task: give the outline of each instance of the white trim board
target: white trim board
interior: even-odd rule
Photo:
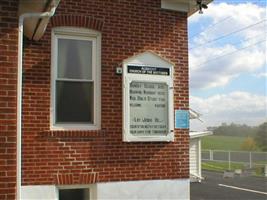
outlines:
[[[58,200],[59,195],[58,190],[63,189],[88,188],[90,193],[90,198],[93,200],[99,199],[97,200],[121,200],[128,199],[126,200],[141,199],[151,199],[164,200],[168,199],[185,200],[190,200],[190,179],[169,179],[167,180],[153,180],[133,181],[113,182],[99,183],[88,185],[64,185],[60,186],[50,185],[34,185],[22,186],[22,200]]]

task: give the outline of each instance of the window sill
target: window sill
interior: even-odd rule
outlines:
[[[87,131],[75,130],[63,130],[65,131],[59,130],[51,130],[49,131],[45,131],[41,133],[41,137],[59,138],[92,138],[96,138],[104,136],[106,132],[105,130],[91,130]]]
[[[50,130],[53,131],[97,131],[101,129],[101,127],[97,125],[91,124],[53,124],[55,125],[51,125]]]

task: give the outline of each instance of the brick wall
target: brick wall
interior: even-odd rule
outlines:
[[[175,130],[175,142],[169,143],[161,142],[141,143],[122,143],[122,77],[115,74],[115,68],[125,59],[136,54],[151,50],[169,60],[175,64],[174,91],[174,109],[188,109],[189,100],[188,95],[188,74],[187,19],[186,14],[160,9],[160,0],[86,0],[82,1],[62,0],[44,36],[40,41],[36,42],[26,40],[24,47],[23,127],[23,185],[42,184],[85,184],[97,182],[138,180],[189,178],[189,139],[188,130]],[[65,25],[92,28],[102,31],[102,101],[102,128],[98,131],[50,131],[50,83],[51,63],[50,59],[51,41],[51,28]],[[4,125],[7,134],[14,134],[13,126]],[[16,70],[16,62],[13,63],[10,69]],[[14,89],[14,83],[11,88],[3,91]],[[8,107],[4,101],[4,106]]]
[[[18,25],[17,14],[17,2],[12,0],[1,0],[0,5],[0,199],[15,199],[16,177],[16,102],[17,58],[17,29]]]

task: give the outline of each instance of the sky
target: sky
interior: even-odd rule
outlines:
[[[267,44],[266,40],[267,34],[267,0],[214,0],[214,2],[208,5],[208,9],[203,10],[204,14],[196,13],[189,18],[188,29],[189,27],[189,65],[190,87],[190,108],[202,114],[201,119],[205,122],[201,123],[199,120],[191,120],[190,125],[192,130],[202,130],[212,126],[217,126],[226,123],[246,124],[251,126],[255,126],[267,121],[267,50]]]

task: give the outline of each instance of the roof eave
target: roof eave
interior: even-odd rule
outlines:
[[[20,0],[18,14],[19,16],[25,13],[40,13],[49,11],[52,7],[57,7],[60,1],[61,0],[37,0],[39,1],[33,0]],[[43,35],[45,31],[50,18],[46,17],[47,18],[29,18],[25,19],[24,24],[24,34],[28,39],[33,40],[39,40]]]
[[[199,10],[199,9],[196,3],[196,0],[161,0],[161,8],[164,9],[177,11],[187,13],[188,18],[189,17]],[[204,0],[205,4],[208,4],[212,2],[214,0]]]

